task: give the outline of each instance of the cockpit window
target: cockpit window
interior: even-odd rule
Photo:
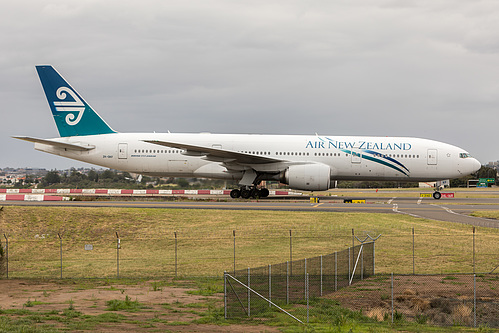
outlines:
[[[460,153],[459,156],[461,158],[469,158],[472,156],[468,153]]]

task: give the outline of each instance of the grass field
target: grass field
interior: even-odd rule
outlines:
[[[119,273],[121,277],[146,277],[173,276],[175,272],[175,231],[177,235],[177,275],[182,276],[221,276],[224,270],[232,270],[234,263],[234,229],[235,235],[236,269],[286,262],[290,257],[290,229],[292,233],[292,259],[301,259],[342,250],[352,245],[352,228],[360,239],[367,233],[373,236],[382,235],[376,244],[376,273],[413,273],[413,242],[412,227],[415,231],[415,273],[430,273],[472,272],[473,254],[472,228],[466,225],[417,219],[409,216],[390,214],[250,211],[153,209],[122,208],[18,207],[4,207],[0,215],[0,233],[7,235],[9,243],[9,277],[32,277],[55,278],[60,276],[61,243],[58,234],[62,236],[63,277],[115,277]],[[499,233],[497,229],[478,228],[476,235],[476,272],[488,272],[497,266]],[[120,238],[119,262],[116,232]],[[6,263],[5,254],[2,263],[4,275]],[[92,245],[94,250],[85,250],[85,245]],[[2,237],[2,247],[7,241]]]
[[[340,306],[336,300],[326,298],[320,299],[315,298],[310,301],[310,325],[302,325],[279,312],[276,308],[269,309],[258,318],[224,319],[223,299],[222,295],[223,289],[220,279],[200,278],[187,281],[174,279],[149,281],[137,279],[70,279],[56,280],[17,279],[3,280],[2,293],[0,299],[0,332],[93,332],[116,332],[120,331],[141,332],[244,332],[252,333],[263,332],[446,332],[497,332],[481,324],[479,330],[455,325],[451,327],[438,327],[427,325],[425,316],[417,322],[407,320],[400,312],[396,317],[393,324],[389,318],[376,320],[368,317],[369,311],[354,311]],[[304,304],[286,305],[282,306],[304,319]]]
[[[51,332],[73,330],[115,330],[122,329],[145,332],[166,331],[175,327],[184,327],[188,331],[214,331],[354,332],[464,332],[477,330],[455,326],[444,328],[400,320],[392,324],[388,321],[376,322],[362,316],[360,311],[351,311],[323,300],[313,304],[312,317],[325,318],[325,322],[303,327],[276,313],[268,317],[266,323],[249,320],[223,320],[221,279],[211,279],[207,276],[221,276],[224,270],[233,270],[235,229],[236,269],[255,267],[289,260],[291,230],[293,260],[342,250],[352,245],[352,228],[360,239],[368,232],[372,236],[382,235],[376,243],[376,271],[382,273],[413,273],[413,227],[415,231],[415,257],[416,273],[472,272],[473,245],[472,228],[466,225],[432,221],[394,214],[198,210],[103,208],[4,207],[0,214],[1,257],[0,271],[5,278],[7,253],[5,234],[8,240],[9,277],[28,278],[32,280],[3,280],[17,286],[22,308],[11,305],[0,309],[0,331],[14,331]],[[478,228],[476,235],[476,272],[487,272],[497,266],[499,233],[497,229]],[[175,272],[175,231],[177,235],[178,275],[190,277],[190,281],[171,279]],[[61,241],[62,237],[63,276],[70,278],[104,278],[90,279],[59,280],[60,270]],[[194,301],[181,300],[187,294],[179,289],[190,286],[195,288],[186,293],[201,296]],[[117,256],[118,250],[120,279],[113,279],[117,274]],[[121,249],[117,250],[117,232],[120,237]],[[482,327],[477,331],[492,332],[488,327]],[[63,296],[70,299],[69,303],[60,303]],[[50,285],[41,290],[37,283]],[[103,299],[109,292],[109,297],[104,306]],[[84,250],[90,243],[94,250]],[[46,282],[45,278],[53,278],[55,282]],[[487,217],[498,217],[496,211]],[[30,298],[29,290],[38,297]],[[134,305],[133,309],[119,307]],[[144,295],[152,299],[147,303]]]
[[[473,216],[485,218],[494,219],[499,219],[499,210],[497,211],[477,211],[472,214]]]

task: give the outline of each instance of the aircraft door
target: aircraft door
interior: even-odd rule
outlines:
[[[361,156],[362,156],[360,152],[352,150],[351,155],[351,163],[354,164],[360,164],[361,162]]]
[[[438,153],[436,149],[428,149],[427,162],[428,165],[437,165],[438,157]]]
[[[128,153],[128,144],[126,143],[119,143],[118,146],[118,159],[127,159]]]

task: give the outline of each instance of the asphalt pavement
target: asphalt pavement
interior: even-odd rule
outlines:
[[[467,224],[484,227],[499,228],[499,220],[479,218],[470,216],[473,211],[484,210],[499,210],[499,198],[444,198],[437,200],[430,198],[404,197],[377,197],[373,198],[357,197],[344,198],[334,197],[321,197],[319,203],[310,203],[309,197],[300,196],[283,198],[273,197],[257,200],[238,200],[217,196],[207,196],[189,200],[182,199],[166,201],[159,199],[149,200],[137,198],[125,201],[119,198],[115,200],[40,202],[18,201],[1,201],[0,206],[16,205],[21,206],[53,206],[76,207],[124,207],[147,208],[196,209],[254,210],[283,211],[349,212],[405,214],[421,218]],[[356,199],[365,200],[365,203],[345,203],[344,199]]]

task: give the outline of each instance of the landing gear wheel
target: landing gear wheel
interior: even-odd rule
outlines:
[[[255,188],[254,187],[251,191],[251,197],[255,199],[257,199],[261,197],[261,191]]]
[[[260,191],[260,197],[264,198],[269,196],[269,190],[266,188],[262,188]]]
[[[241,195],[241,194],[240,190],[236,189],[233,189],[230,193],[230,197],[235,199],[240,197]]]
[[[249,199],[251,195],[251,191],[246,189],[242,189],[241,192],[241,197],[245,199]]]
[[[436,190],[433,194],[433,198],[437,200],[441,198],[441,193],[437,191]]]

